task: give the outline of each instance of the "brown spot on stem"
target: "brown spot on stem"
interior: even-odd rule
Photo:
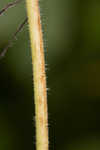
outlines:
[[[39,105],[42,105],[42,99],[43,98],[39,97]]]
[[[41,117],[39,118],[41,126],[43,126],[43,117]]]

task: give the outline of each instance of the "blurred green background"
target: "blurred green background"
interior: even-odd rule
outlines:
[[[45,50],[47,69],[47,82],[49,90],[48,93],[49,125],[50,141],[50,149],[55,150],[100,150],[100,76],[100,0],[50,0],[51,1],[43,0],[40,1],[43,24],[45,46]],[[26,25],[21,33],[17,36],[18,40],[14,42],[13,46],[8,51],[5,57],[0,62],[0,150],[31,150],[35,149],[35,139],[34,106],[34,101],[32,81],[32,69],[30,44],[28,30],[28,26]],[[5,47],[18,26],[24,19],[26,15],[25,3],[23,2],[8,10],[4,15],[0,16],[0,52]],[[0,0],[0,9],[4,7],[11,0]]]

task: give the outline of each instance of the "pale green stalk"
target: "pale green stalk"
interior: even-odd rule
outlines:
[[[42,33],[41,24],[40,20],[40,16],[39,5],[38,0],[26,0],[26,4],[28,17],[29,29],[31,45],[32,55],[33,72],[34,84],[35,104],[35,109],[36,127],[36,150],[48,150],[48,120],[47,103],[47,98],[46,81],[45,67],[44,54],[43,40]]]

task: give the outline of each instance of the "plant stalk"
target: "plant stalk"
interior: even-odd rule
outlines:
[[[42,30],[41,23],[40,15],[39,4],[38,0],[26,0],[26,4],[28,17],[29,28],[31,45],[32,55],[33,72],[34,84],[35,106],[35,110],[36,128],[36,150],[47,150],[49,149],[48,139],[48,118],[47,101],[47,95],[46,82],[45,65],[44,51],[43,40]]]

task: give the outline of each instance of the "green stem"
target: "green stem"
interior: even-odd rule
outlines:
[[[44,52],[43,41],[41,24],[40,17],[40,13],[38,0],[26,0],[26,4],[28,17],[29,27],[30,37],[32,53],[33,74],[34,80],[34,86],[35,102],[35,106],[36,130],[36,149],[39,150],[48,150],[48,118],[47,103],[47,99],[46,82],[45,65],[44,56]]]

